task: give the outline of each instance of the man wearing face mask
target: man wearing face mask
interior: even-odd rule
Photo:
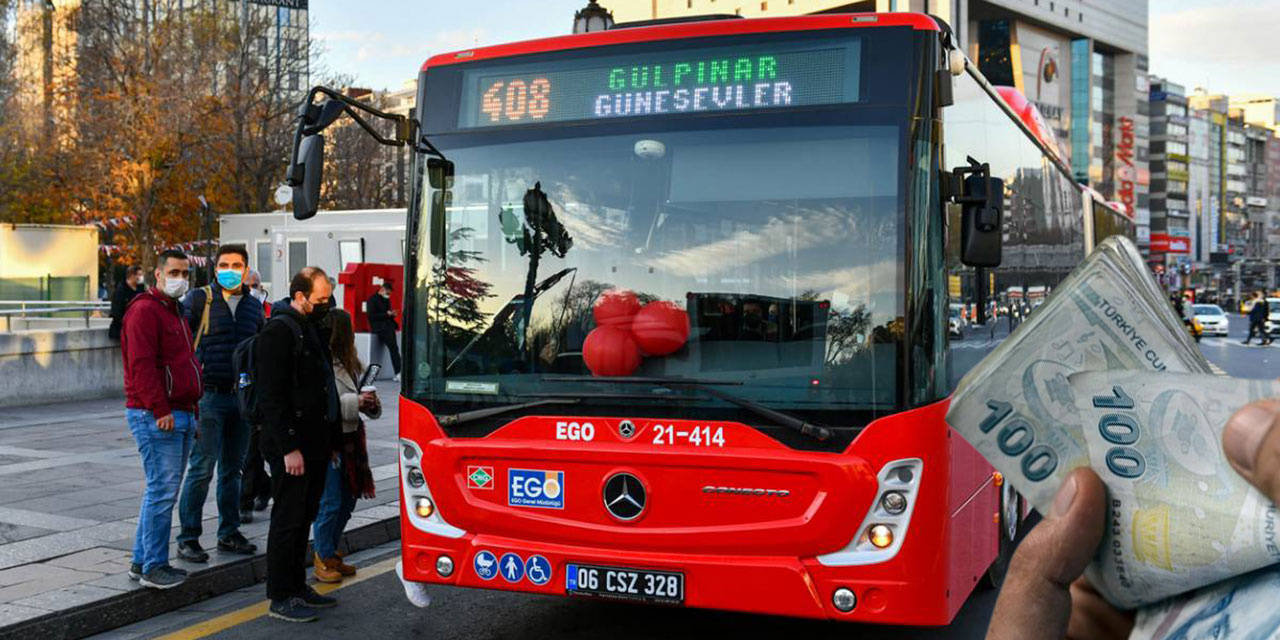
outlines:
[[[204,395],[200,405],[199,436],[192,455],[179,506],[181,529],[177,539],[179,556],[193,562],[207,562],[209,557],[199,542],[202,531],[203,507],[215,468],[217,472],[216,502],[219,516],[217,547],[220,551],[237,554],[254,554],[257,549],[239,530],[241,522],[239,509],[243,468],[252,428],[240,415],[235,394],[234,350],[240,342],[258,333],[264,322],[263,306],[250,296],[242,281],[247,273],[247,251],[242,245],[222,245],[215,256],[216,280],[209,285],[192,291],[185,300],[187,319],[194,336],[196,354],[204,369]]]
[[[132,299],[125,312],[121,342],[126,400],[126,419],[141,455],[145,478],[145,486],[136,533],[129,576],[149,588],[166,589],[176,587],[185,580],[186,573],[169,565],[168,543],[174,505],[196,434],[195,414],[203,389],[201,368],[192,350],[190,329],[184,321],[178,299],[187,291],[190,274],[188,258],[184,253],[170,250],[160,254],[155,272],[156,286]]]
[[[395,321],[396,311],[391,307],[390,300],[393,290],[392,281],[384,281],[377,292],[366,303],[366,309],[370,330],[381,344],[388,350],[395,376],[395,381],[400,381],[401,361],[399,348],[397,344],[396,335],[397,326]]]
[[[253,521],[255,511],[260,512],[267,508],[271,495],[270,481],[260,449],[260,425],[251,425],[251,434],[243,468],[241,486],[240,523],[249,523]],[[248,288],[251,297],[263,305],[264,317],[271,304],[267,301],[268,293],[262,286],[260,274],[256,270],[250,269],[243,285]]]
[[[314,609],[336,606],[336,599],[320,595],[306,583],[306,569],[310,564],[307,549],[310,525],[317,514],[326,479],[327,467],[338,446],[340,430],[340,408],[328,345],[331,336],[322,323],[331,306],[332,284],[319,267],[306,267],[290,280],[289,299],[274,304],[271,316],[255,343],[259,409],[262,415],[261,450],[271,469],[273,504],[267,546],[267,594],[271,601],[268,612],[269,616],[297,623],[316,620]]]
[[[108,332],[110,339],[119,341],[121,333],[121,327],[124,314],[129,302],[136,296],[145,291],[141,266],[131,265],[126,270],[125,278],[121,281],[112,295],[110,315],[112,320]]]

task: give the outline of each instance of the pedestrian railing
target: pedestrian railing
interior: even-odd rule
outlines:
[[[17,318],[51,318],[55,317],[70,318],[82,317],[86,328],[90,326],[90,318],[106,316],[110,309],[110,301],[84,300],[71,301],[63,300],[0,300],[0,317],[4,331],[12,331],[12,319]]]

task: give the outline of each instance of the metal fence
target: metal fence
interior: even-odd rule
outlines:
[[[97,292],[89,292],[90,282],[89,276],[69,276],[63,277],[46,276],[42,277],[16,278],[0,278],[0,301],[27,301],[88,300]]]
[[[17,318],[83,318],[85,328],[89,327],[91,318],[106,316],[110,310],[110,302],[93,300],[0,300],[0,331],[12,331],[12,319]]]

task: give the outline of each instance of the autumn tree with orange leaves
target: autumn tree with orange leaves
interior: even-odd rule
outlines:
[[[192,3],[184,7],[154,0],[86,0],[58,18],[74,26],[76,73],[58,75],[45,92],[59,103],[46,126],[29,126],[35,114],[5,108],[5,77],[13,79],[0,62],[0,221],[83,223],[128,218],[131,222],[110,233],[109,243],[120,247],[123,262],[139,263],[149,272],[158,248],[202,238],[199,197],[204,195],[216,211],[259,211],[271,209],[270,195],[283,178],[291,139],[291,119],[302,92],[277,91],[260,54],[253,46],[270,25],[256,15],[246,24],[228,14],[227,3]],[[15,1],[0,0],[0,19]],[[0,54],[13,44],[0,41]]]

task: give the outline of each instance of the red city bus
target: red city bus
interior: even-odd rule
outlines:
[[[983,578],[999,583],[1026,511],[1016,492],[943,419],[954,382],[1004,335],[998,329],[948,336],[949,304],[974,304],[981,315],[997,290],[1056,285],[1104,233],[1129,232],[1112,219],[1099,224],[1066,165],[1047,151],[952,43],[949,27],[924,14],[888,13],[662,23],[462,51],[433,57],[421,69],[416,120],[402,121],[397,138],[417,148],[407,237],[404,376],[400,413],[403,576],[412,582],[854,621],[920,625],[947,625]],[[339,112],[312,104],[291,182],[300,186],[318,177],[318,155],[308,140]],[[315,211],[304,191],[294,202],[299,218]],[[1003,220],[980,218],[1003,205]]]

